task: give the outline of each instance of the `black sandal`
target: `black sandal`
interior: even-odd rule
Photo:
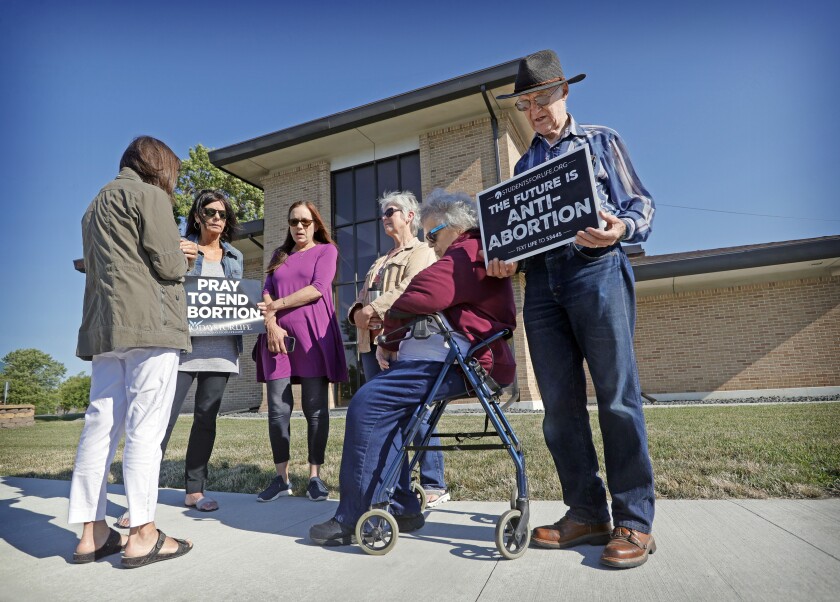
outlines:
[[[122,550],[122,536],[116,531],[111,528],[108,537],[105,543],[98,549],[93,552],[87,553],[73,553],[73,563],[80,564],[89,563],[113,554],[118,553]]]
[[[145,556],[135,557],[127,557],[123,556],[121,563],[124,568],[136,568],[157,562],[176,558],[184,555],[192,549],[193,545],[185,540],[173,538],[178,544],[177,551],[167,554],[160,553],[167,537],[163,532],[158,529],[158,539],[154,547]]]

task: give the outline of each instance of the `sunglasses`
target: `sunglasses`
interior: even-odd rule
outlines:
[[[395,212],[399,212],[403,211],[402,209],[398,208],[391,207],[389,208],[382,213],[383,217],[387,218],[391,218]]]
[[[563,90],[563,85],[556,87],[551,93],[537,96],[532,99],[539,107],[544,107],[550,104],[554,95],[559,90]],[[523,112],[529,110],[531,107],[531,100],[525,99],[521,99],[516,101],[515,105],[516,109]]]
[[[438,236],[438,232],[445,228],[450,224],[446,223],[442,223],[437,226],[431,229],[425,236],[426,241],[433,243],[431,244],[436,244],[437,238]]]
[[[226,220],[227,216],[227,212],[223,210],[219,210],[211,208],[203,208],[202,213],[204,217],[210,219],[218,216],[220,220]]]
[[[289,227],[297,227],[299,224],[306,228],[313,224],[313,220],[309,219],[290,218],[288,221]]]

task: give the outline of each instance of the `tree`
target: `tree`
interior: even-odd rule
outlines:
[[[180,174],[175,192],[176,205],[175,210],[176,216],[187,216],[197,191],[204,189],[221,189],[225,191],[236,208],[239,221],[244,222],[263,218],[264,195],[263,191],[215,167],[209,160],[209,149],[199,144],[189,150],[189,157],[182,162]]]
[[[66,413],[76,408],[78,410],[85,409],[89,405],[90,395],[91,377],[83,373],[78,374],[70,377],[59,386],[60,406]]]
[[[58,388],[67,370],[62,363],[56,361],[49,355],[37,349],[19,349],[9,353],[1,359],[5,364],[0,380],[9,382],[8,404],[29,404],[34,405],[38,414],[53,413],[57,408],[59,401]]]

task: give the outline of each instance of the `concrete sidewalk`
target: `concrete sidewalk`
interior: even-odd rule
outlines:
[[[451,502],[427,513],[427,525],[418,532],[402,535],[392,553],[381,557],[368,556],[358,546],[323,548],[308,544],[308,526],[332,517],[336,501],[315,503],[298,496],[264,504],[256,503],[254,495],[214,493],[221,506],[219,512],[202,513],[183,507],[183,490],[161,489],[157,525],[173,536],[191,538],[196,546],[186,557],[134,570],[121,570],[118,555],[81,567],[69,563],[81,527],[66,524],[68,481],[0,477],[0,600],[249,600],[276,599],[334,601],[423,599],[452,601],[607,600],[837,600],[840,596],[840,500],[658,500],[655,532],[658,549],[645,566],[621,572],[599,566],[601,547],[583,546],[566,551],[530,549],[519,560],[502,560],[493,542],[496,519],[508,508],[507,502]],[[564,511],[560,502],[533,502],[531,526],[554,522]],[[125,504],[122,486],[110,486],[108,516],[117,517]]]

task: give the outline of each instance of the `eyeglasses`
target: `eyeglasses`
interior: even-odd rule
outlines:
[[[313,224],[313,220],[309,219],[290,218],[288,221],[289,227],[297,227],[299,224],[306,228]]]
[[[436,244],[437,239],[439,235],[437,233],[448,226],[448,223],[442,223],[437,226],[433,228],[428,232],[426,233],[425,237],[426,241],[433,243],[431,244]]]
[[[544,107],[552,102],[552,98],[558,90],[562,90],[564,86],[560,85],[548,94],[544,94],[534,97],[533,100],[538,106]],[[527,99],[518,99],[515,104],[516,109],[523,112],[529,110],[531,107],[531,100]]]
[[[219,220],[226,220],[227,216],[227,212],[223,210],[219,210],[205,207],[202,211],[203,216],[209,219],[216,217],[218,214]]]
[[[391,207],[389,208],[383,212],[382,216],[385,218],[391,218],[395,212],[399,212],[404,211],[400,208],[397,208]]]

